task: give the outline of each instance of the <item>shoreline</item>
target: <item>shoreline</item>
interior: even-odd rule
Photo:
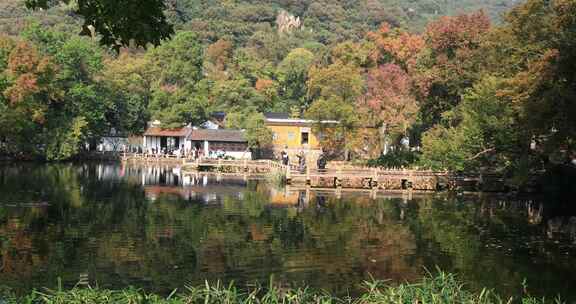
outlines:
[[[452,173],[446,173],[450,180],[439,177],[433,180],[440,188],[427,185],[423,188],[415,186],[411,188],[404,188],[403,183],[404,177],[379,178],[375,184],[373,179],[369,180],[365,177],[345,177],[345,185],[332,184],[331,178],[326,182],[326,177],[331,177],[319,175],[311,179],[301,177],[297,180],[279,172],[245,172],[231,169],[224,164],[220,167],[214,167],[207,170],[190,170],[182,159],[169,158],[165,159],[161,158],[155,161],[143,162],[131,162],[123,160],[120,153],[97,153],[90,156],[63,161],[49,161],[34,159],[27,160],[4,157],[0,159],[0,164],[8,165],[25,164],[36,164],[41,165],[54,164],[102,162],[124,164],[130,163],[139,166],[169,165],[181,167],[182,174],[187,175],[202,173],[211,173],[225,177],[234,177],[248,179],[256,178],[261,179],[272,178],[281,180],[283,184],[305,189],[307,187],[320,191],[325,190],[334,191],[339,189],[345,192],[354,191],[363,192],[394,193],[402,193],[410,190],[414,193],[439,193],[452,192],[460,194],[496,194],[509,196],[536,195],[544,195],[562,193],[566,190],[561,187],[555,191],[544,191],[535,177],[527,186],[519,187],[511,187],[502,181],[494,181],[479,183],[464,178],[472,175],[468,174],[460,175]],[[398,173],[402,173],[402,169],[396,169]],[[407,171],[418,172],[413,170]],[[451,183],[450,187],[446,186]]]
[[[60,284],[57,290],[39,289],[43,291],[34,290],[23,296],[19,296],[0,288],[0,302],[8,304],[25,303],[131,303],[169,304],[190,303],[256,303],[260,304],[287,303],[348,303],[352,304],[401,303],[431,303],[435,304],[460,303],[481,304],[521,302],[534,304],[555,303],[562,303],[560,296],[549,299],[532,296],[525,290],[516,296],[504,297],[493,291],[485,288],[480,291],[471,291],[453,274],[439,271],[435,274],[428,274],[415,283],[404,283],[397,285],[388,285],[383,281],[373,280],[362,283],[365,291],[354,297],[348,296],[337,297],[327,292],[306,287],[302,288],[287,288],[285,282],[277,282],[271,277],[270,282],[265,285],[258,284],[246,290],[239,288],[233,283],[227,285],[220,282],[212,283],[206,282],[203,286],[187,287],[182,290],[175,289],[167,296],[150,293],[132,287],[116,290],[93,288],[86,282],[79,282],[71,289],[63,289]]]

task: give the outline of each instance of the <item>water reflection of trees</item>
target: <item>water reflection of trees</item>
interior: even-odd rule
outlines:
[[[176,283],[200,283],[205,279],[234,279],[238,281],[266,280],[274,272],[280,280],[313,283],[320,287],[327,287],[327,281],[348,288],[366,276],[366,272],[405,279],[416,278],[420,270],[404,260],[405,253],[414,251],[414,241],[410,231],[398,221],[398,210],[391,203],[382,201],[370,208],[351,201],[338,201],[332,198],[326,199],[323,213],[314,208],[305,208],[298,213],[296,204],[277,206],[270,203],[269,187],[256,185],[244,189],[242,198],[226,195],[220,205],[203,205],[170,196],[161,196],[153,202],[147,199],[141,185],[112,179],[102,179],[97,167],[60,165],[38,168],[31,170],[2,171],[3,176],[10,175],[17,178],[1,178],[0,193],[6,193],[8,189],[18,189],[12,198],[16,201],[45,201],[49,204],[41,207],[1,207],[0,231],[7,237],[2,243],[2,282],[27,288],[40,285],[53,286],[60,275],[67,283],[75,283],[80,273],[89,273],[92,280],[97,281],[103,286],[113,283],[126,284],[124,280],[134,280],[142,286],[159,290],[173,288]]]
[[[545,295],[565,294],[572,282],[572,274],[576,269],[572,258],[576,252],[576,247],[572,246],[574,239],[570,224],[564,226],[567,233],[550,234],[550,222],[562,218],[563,223],[573,223],[570,215],[545,217],[546,210],[555,209],[554,203],[536,203],[532,201],[514,201],[489,197],[468,198],[437,200],[431,199],[423,200],[418,206],[418,217],[413,219],[412,225],[421,242],[438,245],[438,250],[445,253],[447,258],[438,263],[441,267],[461,273],[472,286],[479,289],[486,287],[495,288],[508,295],[517,295],[522,289],[521,283],[526,279],[535,293]]]
[[[226,193],[215,205],[171,195],[160,195],[154,200],[148,199],[142,183],[112,178],[99,178],[98,168],[91,165],[0,168],[0,191],[4,205],[0,207],[0,251],[2,263],[0,278],[1,283],[26,289],[41,286],[54,286],[59,276],[68,284],[76,283],[80,273],[88,273],[91,280],[104,287],[134,285],[156,291],[169,291],[186,283],[200,284],[205,280],[234,280],[241,284],[256,280],[267,281],[272,273],[282,282],[297,282],[341,292],[354,288],[371,273],[374,277],[396,281],[414,280],[421,276],[424,267],[438,266],[461,273],[475,287],[487,285],[515,293],[524,277],[536,282],[546,282],[540,289],[561,290],[563,278],[576,268],[553,243],[566,237],[574,238],[572,219],[564,220],[561,229],[553,225],[552,239],[547,239],[549,220],[557,217],[535,202],[513,202],[489,198],[423,197],[411,200],[407,196],[374,200],[370,196],[344,195],[340,200],[334,195],[313,192],[276,190],[263,183],[248,183],[239,189],[241,196]],[[19,202],[32,202],[36,204],[21,206]]]

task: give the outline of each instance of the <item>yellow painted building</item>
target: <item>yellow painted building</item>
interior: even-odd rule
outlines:
[[[275,116],[266,116],[266,125],[273,133],[273,144],[276,151],[286,150],[291,154],[300,150],[307,151],[320,151],[321,147],[320,143],[321,135],[314,131],[313,126],[315,122],[311,120],[299,119],[291,119],[286,117],[282,117],[280,113]],[[334,124],[339,122],[333,121],[325,121],[321,123]]]
[[[269,124],[266,125],[273,133],[273,143],[275,147],[293,149],[320,149],[319,136],[312,131],[312,126],[305,124]]]

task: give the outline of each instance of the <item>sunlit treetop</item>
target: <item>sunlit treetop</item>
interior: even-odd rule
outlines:
[[[76,4],[76,13],[85,19],[80,34],[87,35],[98,34],[100,38],[100,43],[111,47],[118,51],[123,46],[132,46],[145,47],[149,44],[158,45],[164,40],[168,39],[174,32],[173,27],[167,20],[164,14],[165,4],[163,0],[25,0],[26,6],[32,9],[45,9],[59,3]]]

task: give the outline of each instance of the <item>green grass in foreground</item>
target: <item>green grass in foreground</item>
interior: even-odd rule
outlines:
[[[464,289],[462,284],[451,274],[440,272],[436,275],[424,278],[420,283],[388,286],[380,282],[365,282],[366,290],[364,294],[358,298],[337,298],[325,293],[315,292],[308,289],[284,289],[276,287],[272,284],[267,288],[256,288],[249,292],[242,292],[232,285],[226,286],[219,284],[188,288],[182,293],[173,292],[169,297],[162,297],[152,294],[148,294],[136,289],[129,289],[116,291],[90,288],[77,288],[67,291],[57,290],[35,291],[27,296],[20,298],[10,297],[4,298],[5,303],[34,303],[57,304],[63,303],[72,304],[119,303],[134,304],[138,303],[163,304],[199,303],[208,304],[212,303],[273,304],[295,304],[312,303],[319,304],[342,303],[360,304],[381,303],[431,304],[440,303],[520,303],[524,304],[561,303],[560,300],[547,301],[543,299],[528,297],[520,299],[503,299],[492,291],[484,290],[478,293],[472,293]]]

